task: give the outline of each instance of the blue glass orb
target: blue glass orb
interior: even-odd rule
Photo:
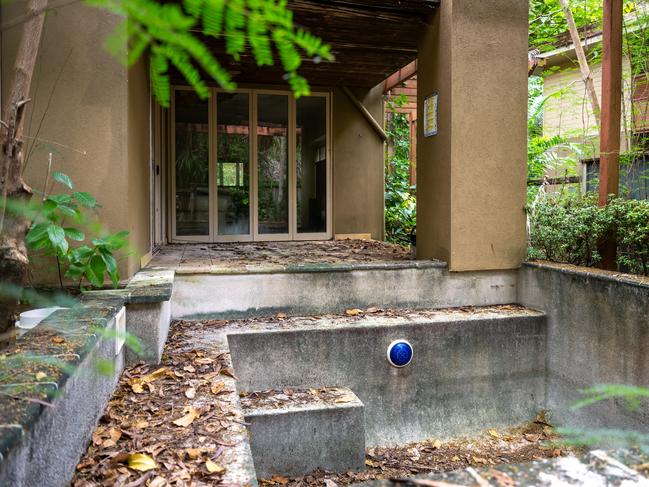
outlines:
[[[408,341],[401,339],[392,342],[389,346],[387,352],[387,359],[392,366],[399,367],[403,367],[407,365],[412,361],[413,355],[413,350],[412,346]]]

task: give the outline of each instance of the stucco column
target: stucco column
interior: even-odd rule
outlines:
[[[446,261],[452,271],[496,269],[511,269],[519,266],[525,254],[526,244],[524,204],[526,192],[526,143],[528,2],[523,0],[443,0],[432,18],[419,47],[418,78],[417,194],[418,198],[417,254],[419,258],[436,258]],[[424,102],[434,92],[438,92],[437,135],[425,137]]]

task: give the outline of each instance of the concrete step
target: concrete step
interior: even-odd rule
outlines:
[[[176,272],[171,305],[172,319],[192,319],[267,316],[281,312],[291,316],[340,312],[348,308],[388,307],[397,308],[433,308],[470,305],[477,306],[512,303],[516,301],[516,271],[494,271],[449,273],[444,263],[429,261],[406,261],[360,264],[307,264],[268,268],[253,267],[248,271],[186,273]]]
[[[257,478],[270,479],[273,475],[298,476],[320,469],[338,472],[364,469],[365,436],[363,404],[353,392],[345,387],[256,392],[244,395],[240,400],[246,420],[249,424],[250,442]]]
[[[345,316],[295,318],[271,322],[231,322],[227,334],[239,391],[248,391],[308,387],[345,387],[354,391],[365,406],[367,446],[398,444],[430,438],[451,438],[480,431],[486,427],[511,427],[532,419],[545,405],[546,316],[542,312],[518,306],[436,310]],[[411,363],[403,368],[395,368],[387,361],[387,348],[396,339],[404,339],[412,344],[414,355]]]

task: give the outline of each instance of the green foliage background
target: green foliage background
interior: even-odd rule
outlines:
[[[396,108],[404,104],[406,100],[403,95],[393,100],[388,100],[386,104],[389,112],[389,117],[387,125],[388,145],[392,150],[391,156],[386,157],[385,186],[385,224],[386,240],[402,245],[407,246],[411,243],[410,233],[416,228],[416,187],[410,185],[410,130],[409,121],[406,114],[397,112]]]

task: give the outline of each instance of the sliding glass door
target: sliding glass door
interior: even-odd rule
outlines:
[[[329,123],[329,94],[317,94],[296,99],[288,92],[257,90],[243,90],[231,93],[214,90],[209,100],[200,100],[190,89],[176,88],[173,95],[172,112],[172,186],[171,217],[172,241],[200,241],[299,240],[331,238],[331,173]]]
[[[216,145],[217,149],[216,162],[216,193],[217,237],[223,240],[248,240],[251,232],[250,151],[251,138],[250,133],[250,95],[246,93],[218,93],[216,97]]]
[[[289,151],[290,147],[289,138],[289,96],[285,94],[256,93],[256,172],[257,180],[256,202],[257,218],[256,239],[288,239],[290,230],[289,213]]]

